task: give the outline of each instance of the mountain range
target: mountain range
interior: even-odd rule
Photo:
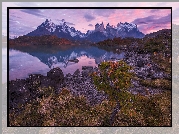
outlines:
[[[145,36],[142,32],[139,31],[136,24],[130,23],[124,22],[126,23],[118,23],[117,26],[112,26],[108,23],[105,29],[103,22],[100,24],[97,23],[94,30],[89,30],[85,33],[80,32],[82,31],[77,30],[73,27],[68,26],[66,22],[64,20],[62,21],[58,24],[53,23],[51,20],[47,19],[45,19],[47,20],[40,25],[33,31],[27,34],[27,36],[35,36],[50,35],[54,35],[60,38],[64,38],[72,40],[78,40],[82,41],[83,40],[87,40],[93,42],[97,42],[102,41],[107,39],[111,39],[115,37],[119,37],[123,38],[127,37],[142,38]]]

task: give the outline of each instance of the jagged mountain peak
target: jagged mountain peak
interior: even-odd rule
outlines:
[[[137,26],[137,25],[133,23],[129,23],[127,22],[123,23],[121,22],[117,24],[117,27],[125,27],[129,29],[134,29],[135,28],[136,30]]]
[[[51,19],[46,19],[45,22],[44,22],[41,24],[48,25],[55,25],[52,21]]]
[[[51,19],[46,19],[42,24],[37,27],[37,29],[27,34],[29,36],[33,36],[50,35],[55,35],[59,37],[70,39],[73,39],[73,37],[79,38],[83,38],[85,34],[80,32],[80,31],[77,30],[73,27],[68,26],[67,21],[66,23],[64,19],[58,21],[58,24],[53,23]]]
[[[37,29],[44,28],[50,32],[54,32],[56,28],[56,24],[55,24],[50,20],[52,19],[46,19],[45,22],[43,22],[39,27],[38,25]]]
[[[100,24],[97,23],[95,26],[95,31],[104,32],[105,30],[103,22]]]
[[[87,34],[81,32],[81,31],[75,29],[75,27],[70,27],[67,22],[63,19],[62,20],[58,20],[57,24],[53,23],[51,19],[46,19],[41,25],[37,27],[37,29],[33,31],[26,35],[32,36],[51,35],[56,35],[57,37],[70,39],[75,40],[83,40],[83,39],[91,41],[96,42],[111,38],[118,37],[123,37],[121,38],[129,37],[140,38],[144,37],[144,34],[138,30],[137,25],[132,23],[125,22],[123,23],[121,22],[116,25],[118,26],[111,25],[108,23],[105,28],[103,22],[99,23],[96,24],[94,30],[89,30],[85,33]]]

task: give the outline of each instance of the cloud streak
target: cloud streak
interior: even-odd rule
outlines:
[[[159,29],[157,30],[168,28],[172,29],[171,28],[171,14],[169,14],[167,15],[162,17],[154,16],[154,15],[143,18],[139,18],[134,20],[135,21],[131,22],[137,24],[139,29],[143,31],[146,31],[148,33],[155,30],[156,28],[156,30]]]
[[[39,9],[22,9],[21,11],[25,13],[26,13],[37,16],[38,17],[45,17],[45,16],[41,14],[41,10]]]
[[[132,23],[134,23],[138,25],[143,24],[147,24],[151,22],[153,23],[155,20],[156,16],[152,15],[152,16],[145,17],[143,18],[139,18],[135,19]]]
[[[171,14],[166,15],[168,16],[164,16],[159,18],[156,16],[154,16],[154,15],[143,18],[139,18],[135,19],[132,23],[134,23],[138,25],[143,24],[162,24],[160,23],[165,24],[171,23]]]
[[[89,14],[85,14],[84,17],[86,20],[87,21],[89,22],[95,19],[95,17]]]

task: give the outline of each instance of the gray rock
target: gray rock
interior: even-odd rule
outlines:
[[[93,70],[93,67],[91,66],[82,66],[82,70]]]
[[[51,69],[48,73],[47,71],[47,77],[51,79],[53,81],[57,83],[63,83],[64,81],[64,75],[62,71],[59,67]]]
[[[80,74],[80,72],[78,68],[74,73],[73,76],[79,76]]]

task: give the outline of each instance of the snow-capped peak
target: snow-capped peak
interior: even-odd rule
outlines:
[[[66,26],[66,22],[65,19],[60,20],[58,21],[58,25],[62,26]]]
[[[45,27],[45,29],[46,29],[50,32],[54,32],[56,28],[56,25],[50,20],[52,19],[46,19],[46,21],[41,24],[38,28],[41,27]]]
[[[70,22],[66,22],[64,19],[60,20],[55,24],[50,20],[52,19],[46,19],[37,29],[27,35],[34,36],[47,34],[48,35],[56,35],[57,37],[61,37],[71,39],[80,40],[80,38],[90,40],[95,42],[107,39],[107,38],[122,37],[136,37],[136,38],[145,36],[144,35],[144,34],[139,31],[136,24],[130,23],[124,22],[126,23],[118,23],[117,26],[111,25],[108,23],[105,28],[103,22],[101,23],[97,23],[95,26],[94,30],[88,30],[85,35],[85,33],[81,33],[81,32],[77,30],[73,27],[68,26],[68,23],[70,26]]]
[[[129,31],[133,29],[137,29],[137,25],[132,23],[126,23],[128,22],[122,23],[121,22],[117,24],[117,27],[118,29],[125,28]]]

